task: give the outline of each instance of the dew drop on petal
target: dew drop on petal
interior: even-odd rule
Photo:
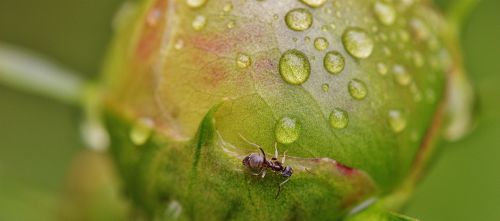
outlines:
[[[350,81],[348,85],[348,90],[350,94],[354,99],[358,100],[362,100],[367,96],[368,92],[366,85],[363,81],[356,79],[354,79]]]
[[[348,28],[344,33],[342,37],[342,41],[345,48],[349,54],[356,58],[361,59],[368,58],[372,54],[374,47],[374,42],[371,38],[367,32],[359,28]]]
[[[302,31],[306,30],[310,28],[313,22],[313,17],[311,13],[309,10],[302,8],[298,8],[292,10],[287,13],[285,17],[285,21],[288,27],[293,30],[298,31]]]
[[[349,120],[348,113],[345,111],[341,109],[337,108],[335,108],[331,113],[329,117],[330,126],[333,128],[338,129],[343,129],[347,127],[348,125]]]
[[[277,122],[275,126],[275,135],[276,141],[282,144],[290,144],[294,142],[299,138],[301,130],[301,126],[299,122],[295,119],[287,117],[284,117]]]
[[[324,58],[324,66],[327,71],[331,74],[337,74],[343,71],[345,66],[345,60],[343,56],[338,52],[334,51],[331,51],[327,53]]]
[[[287,51],[281,56],[279,64],[279,70],[280,74],[285,81],[290,84],[297,85],[302,84],[307,81],[311,73],[311,69],[309,61],[304,53],[296,49],[292,49]]]

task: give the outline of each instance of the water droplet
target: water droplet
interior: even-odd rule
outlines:
[[[298,31],[302,31],[306,30],[310,28],[313,22],[313,17],[311,13],[306,9],[302,8],[298,8],[292,10],[287,13],[285,17],[285,21],[288,27],[293,30]]]
[[[152,133],[154,125],[154,121],[149,118],[140,118],[134,125],[130,131],[129,135],[131,140],[135,145],[140,146],[142,145],[148,140]]]
[[[227,4],[223,7],[223,11],[226,13],[230,12],[231,10],[232,12],[233,6],[231,3],[229,3]]]
[[[348,86],[348,90],[350,94],[353,98],[358,100],[362,100],[367,96],[368,92],[367,88],[364,82],[360,80],[356,79],[354,79],[350,81]]]
[[[412,80],[412,78],[405,67],[401,65],[395,65],[393,68],[393,73],[395,77],[396,82],[401,85],[404,86],[406,86],[410,84]]]
[[[176,50],[179,50],[183,48],[184,46],[184,41],[182,39],[178,39],[175,44],[174,47]]]
[[[304,53],[295,49],[287,51],[281,56],[279,64],[279,71],[283,79],[288,83],[295,85],[299,85],[307,81],[311,73],[311,69],[309,61]]]
[[[367,58],[373,53],[374,43],[370,36],[363,30],[359,28],[348,28],[344,33],[342,37],[342,41],[345,48],[348,52],[350,54],[354,57],[360,59]]]
[[[160,8],[156,8],[152,10],[147,17],[146,21],[149,26],[156,26],[159,22],[160,19],[162,15],[162,12]]]
[[[242,68],[246,68],[250,66],[252,61],[250,56],[247,55],[242,53],[239,53],[236,60],[238,67]]]
[[[206,24],[206,17],[202,15],[197,15],[194,19],[192,23],[193,30],[194,29],[198,31],[202,29],[203,29]]]
[[[311,39],[309,36],[305,36],[307,37],[304,37],[304,41],[307,43],[308,43],[312,40]]]
[[[176,200],[172,200],[168,205],[163,215],[163,220],[177,220],[180,216],[182,213],[182,209],[183,211],[182,205]]]
[[[208,0],[186,0],[186,3],[189,7],[194,8],[198,8],[204,5],[207,1]]]
[[[334,51],[331,51],[327,53],[324,58],[324,66],[327,71],[331,74],[337,74],[343,71],[343,70],[345,66],[345,61],[343,56],[338,52]]]
[[[322,51],[327,49],[329,45],[329,42],[323,37],[320,37],[316,38],[314,42],[314,46],[317,50]]]
[[[348,125],[349,120],[348,113],[342,109],[336,108],[330,113],[329,119],[331,127],[338,129],[343,129],[347,127]]]
[[[329,84],[324,84],[322,85],[322,89],[324,92],[328,92],[330,88]]]
[[[388,114],[389,120],[389,124],[391,128],[395,133],[399,133],[403,131],[406,127],[407,123],[405,118],[400,110],[390,110]]]
[[[275,137],[277,141],[278,142],[284,144],[290,144],[294,142],[298,139],[300,135],[301,127],[300,123],[296,120],[288,117],[284,117],[277,122],[275,126]]]
[[[386,75],[388,71],[388,70],[387,66],[383,63],[378,63],[377,66],[377,72],[381,75]]]
[[[230,29],[234,28],[235,24],[235,22],[233,21],[229,21],[227,25],[228,28]]]
[[[316,8],[321,6],[328,0],[301,0],[301,2],[302,2],[310,7]]]
[[[413,34],[414,35],[416,39],[421,41],[423,40],[427,40],[430,36],[431,35],[429,30],[426,24],[421,20],[417,18],[413,18],[415,19],[411,19],[409,24]]]
[[[374,12],[378,20],[383,24],[388,26],[393,25],[396,19],[396,11],[393,6],[388,3],[386,3],[378,1],[374,5]]]

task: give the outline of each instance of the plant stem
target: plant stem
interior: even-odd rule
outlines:
[[[68,104],[79,105],[83,103],[86,86],[85,81],[76,72],[65,68],[43,57],[22,49],[12,46],[0,43],[0,84],[16,89],[32,93],[37,95],[41,95],[61,101]]]
[[[447,8],[446,13],[449,22],[454,26],[455,30],[459,33],[464,24],[464,22],[471,13],[472,11],[479,2],[481,0],[457,0],[452,3],[449,4],[451,5]]]

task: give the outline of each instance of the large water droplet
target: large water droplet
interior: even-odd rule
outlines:
[[[285,21],[288,27],[293,30],[298,31],[302,31],[306,30],[311,27],[311,26],[313,22],[313,17],[311,13],[306,9],[302,8],[298,8],[292,10],[287,13],[285,17]]]
[[[396,19],[396,12],[394,7],[388,3],[386,3],[378,1],[374,5],[374,12],[378,20],[383,24],[388,26],[394,24],[394,23]]]
[[[360,59],[367,58],[373,53],[374,43],[370,36],[363,30],[359,28],[348,28],[344,33],[342,37],[342,41],[345,48],[348,52],[350,54],[354,57]]]
[[[350,94],[354,99],[361,100],[365,98],[367,96],[368,92],[367,88],[364,82],[360,80],[356,79],[354,79],[350,81],[348,86],[348,90]]]
[[[331,127],[338,129],[342,129],[347,127],[348,125],[349,120],[348,113],[342,109],[336,108],[330,113],[329,119]]]
[[[275,137],[277,141],[278,142],[284,144],[290,144],[294,142],[299,138],[301,130],[301,126],[299,122],[296,120],[288,117],[284,117],[277,122],[275,126]]]
[[[395,65],[393,68],[393,72],[395,79],[397,83],[403,86],[406,86],[410,84],[412,80],[412,78],[405,67],[401,65]]]
[[[239,53],[236,60],[238,67],[242,68],[246,68],[250,66],[252,61],[250,56],[247,55],[242,53]]]
[[[343,71],[343,70],[345,66],[345,61],[343,56],[338,52],[334,51],[331,51],[327,53],[324,58],[324,66],[327,71],[331,74],[337,74]]]
[[[391,128],[395,133],[399,133],[403,131],[406,127],[407,123],[405,118],[400,110],[390,110],[388,114],[389,120],[389,124]]]
[[[194,29],[198,31],[202,29],[203,29],[206,24],[206,17],[202,15],[197,15],[194,19],[192,23],[193,30]]]
[[[316,8],[321,6],[328,0],[301,0],[301,2],[302,2],[310,7]]]
[[[309,61],[304,53],[297,50],[293,49],[287,51],[281,56],[279,64],[279,71],[283,79],[288,83],[295,85],[299,85],[307,81],[311,73],[311,69]]]
[[[208,0],[186,0],[186,3],[189,7],[194,8],[198,8],[204,5],[207,1]]]
[[[322,51],[326,50],[329,46],[329,42],[323,37],[320,37],[316,38],[314,42],[314,46],[317,50]]]
[[[132,142],[133,143],[138,146],[142,145],[148,140],[151,135],[153,130],[154,122],[149,118],[140,118],[134,125],[130,131],[129,135]]]

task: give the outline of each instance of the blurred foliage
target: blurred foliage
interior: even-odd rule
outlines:
[[[499,91],[500,77],[500,63],[497,55],[500,50],[500,15],[497,11],[500,7],[500,0],[482,0],[462,30],[462,36],[466,68],[477,89],[480,105],[480,116],[477,129],[464,140],[457,143],[443,143],[441,156],[419,188],[408,208],[407,214],[426,220],[500,220],[500,174],[497,170],[500,166],[500,114]],[[80,141],[78,128],[82,116],[78,109],[45,99],[28,95],[0,86],[0,220],[53,220],[64,194],[64,185],[73,157],[84,149]],[[94,78],[98,71],[111,34],[111,20],[121,1],[117,0],[98,1],[78,0],[23,0],[0,0],[0,41],[16,44],[48,55],[68,67],[72,67],[85,74],[85,78]],[[441,0],[438,5],[445,7],[454,0]]]

